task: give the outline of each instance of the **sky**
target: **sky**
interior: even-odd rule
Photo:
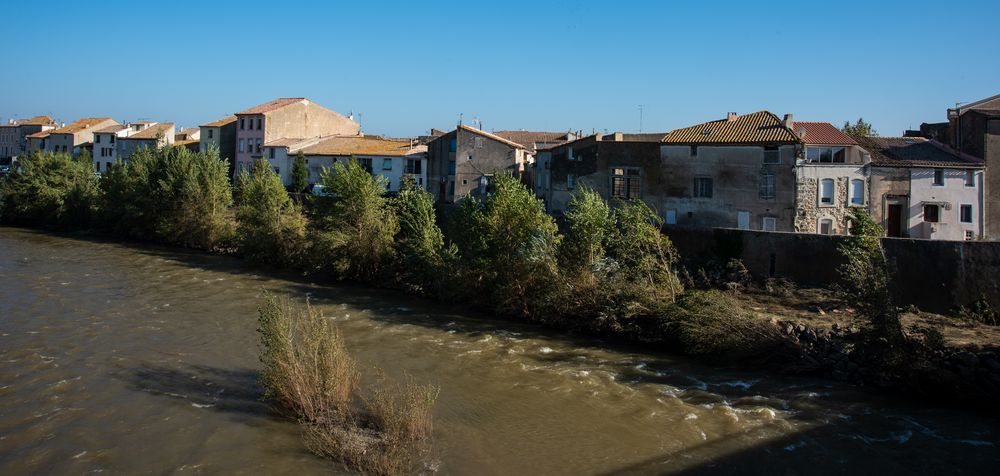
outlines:
[[[120,121],[151,120],[192,127],[280,97],[305,97],[342,114],[354,113],[365,133],[404,137],[455,127],[461,115],[467,125],[477,118],[485,130],[602,131],[639,132],[650,132],[661,132],[723,117],[729,112],[747,113],[765,109],[780,115],[792,113],[796,120],[842,122],[863,117],[883,135],[897,135],[924,122],[944,122],[947,108],[1000,93],[1000,1],[716,1],[600,2],[572,1],[494,2],[248,1],[153,2],[13,2],[4,5],[6,65],[0,77],[0,120],[48,114],[66,123],[81,117],[112,117]]]

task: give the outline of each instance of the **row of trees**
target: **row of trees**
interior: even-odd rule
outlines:
[[[445,219],[435,207],[431,195],[413,184],[404,184],[396,197],[385,197],[386,179],[370,174],[354,161],[323,171],[322,182],[329,196],[311,197],[307,208],[290,197],[279,176],[263,160],[239,175],[231,188],[225,164],[214,151],[195,153],[182,148],[142,149],[100,178],[91,172],[90,163],[65,154],[39,153],[23,160],[21,169],[5,180],[0,191],[0,215],[5,222],[62,229],[94,229],[131,238],[236,254],[256,262],[303,269],[332,278],[400,288],[429,297],[470,302],[505,315],[600,331],[636,331],[637,317],[654,315],[674,301],[682,288],[675,272],[676,254],[669,240],[659,232],[659,217],[639,200],[611,207],[595,192],[581,186],[570,203],[562,232],[537,198],[512,175],[497,175],[494,194],[465,200]]]

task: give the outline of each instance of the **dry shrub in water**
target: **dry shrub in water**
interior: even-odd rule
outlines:
[[[437,386],[416,384],[409,376],[401,383],[390,380],[380,372],[375,384],[366,397],[359,392],[360,374],[335,326],[307,303],[304,307],[296,306],[286,298],[279,298],[266,294],[264,305],[259,308],[260,358],[263,367],[261,377],[266,397],[282,410],[296,417],[304,425],[304,438],[307,448],[318,455],[334,459],[365,473],[390,475],[411,472],[429,449],[432,429],[432,410],[438,394]]]
[[[666,317],[672,325],[685,351],[691,354],[721,358],[741,358],[759,356],[777,348],[781,343],[783,338],[779,330],[772,324],[757,319],[734,298],[723,291],[711,290],[707,291],[690,291],[681,295],[677,302],[667,310]]]

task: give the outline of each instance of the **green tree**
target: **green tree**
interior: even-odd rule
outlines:
[[[494,192],[480,199],[473,197],[463,199],[452,227],[463,270],[466,275],[462,278],[470,299],[477,300],[487,297],[498,312],[529,317],[541,317],[537,310],[549,300],[558,276],[556,261],[556,251],[559,241],[555,222],[544,210],[542,202],[515,177],[508,173],[500,173],[493,178]]]
[[[676,252],[671,241],[659,231],[663,220],[642,201],[636,199],[621,203],[614,213],[616,224],[614,231],[609,238],[607,246],[609,255],[615,259],[624,278],[630,282],[644,285],[649,292],[657,298],[673,302],[682,288],[675,269],[676,261]]]
[[[292,191],[296,193],[302,193],[308,186],[308,172],[306,164],[306,160],[302,151],[299,151],[296,156],[292,170]]]
[[[98,180],[93,172],[91,163],[76,160],[66,153],[36,152],[21,159],[18,168],[0,184],[0,192],[4,204],[3,219],[9,223],[27,224],[64,229],[77,229],[89,227],[97,206]]]
[[[845,121],[842,131],[850,135],[866,137],[878,135],[877,131],[873,128],[871,124],[864,121],[863,118],[859,118],[853,125],[849,121]]]
[[[862,209],[852,207],[848,217],[850,235],[839,246],[839,251],[845,259],[845,263],[838,269],[842,282],[839,289],[843,299],[851,305],[856,307],[861,315],[868,319],[871,329],[877,337],[886,339],[892,345],[903,343],[905,338],[900,321],[899,312],[894,302],[891,287],[891,272],[881,244],[882,228]]]
[[[598,193],[584,185],[579,185],[568,204],[564,216],[567,226],[567,232],[560,244],[559,251],[559,261],[561,266],[568,271],[573,272],[591,268],[596,263],[605,257],[604,242],[614,229],[615,221],[606,202]]]
[[[318,242],[322,248],[322,266],[342,278],[373,282],[391,265],[394,255],[394,238],[399,226],[393,211],[384,196],[388,183],[386,177],[370,174],[353,159],[346,164],[337,162],[332,169],[324,169],[322,176],[324,188],[330,195],[317,201],[317,220],[320,228]]]
[[[104,225],[109,229],[131,237],[161,241],[206,249],[212,249],[222,245],[231,238],[233,230],[229,212],[232,196],[227,174],[228,164],[219,160],[216,151],[194,153],[183,147],[168,147],[157,149],[141,149],[134,152],[128,162],[118,162],[101,180],[101,208]]]
[[[235,197],[235,212],[237,223],[237,239],[240,253],[254,261],[294,267],[302,262],[306,249],[306,220],[300,208],[289,197],[280,177],[273,171],[265,160],[259,158],[253,165],[250,171],[243,171],[238,175]]]
[[[400,276],[402,284],[417,292],[427,295],[441,295],[443,284],[448,273],[445,268],[446,264],[454,255],[454,248],[445,248],[443,234],[437,223],[432,194],[416,186],[412,179],[404,179],[399,194],[391,202],[399,227],[395,240],[396,248],[401,268]]]

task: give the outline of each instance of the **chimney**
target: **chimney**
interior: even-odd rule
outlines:
[[[622,142],[623,140],[623,133],[619,132],[615,132],[613,135],[613,141],[618,142]]]
[[[782,125],[790,129],[792,129],[794,125],[793,115],[791,114],[786,114],[785,113],[783,121],[782,119]]]
[[[738,116],[736,112],[728,112],[727,117],[727,122],[735,122]]]

